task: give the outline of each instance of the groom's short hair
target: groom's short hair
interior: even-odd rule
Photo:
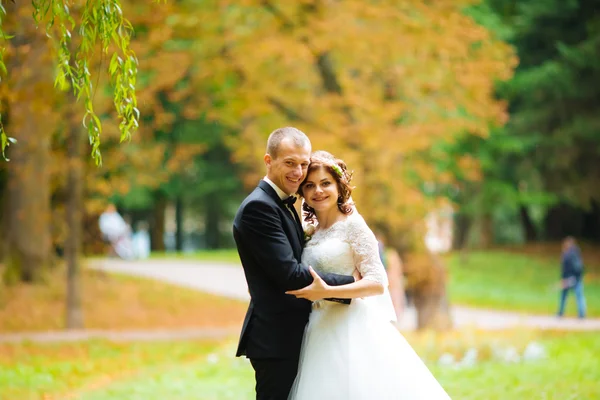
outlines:
[[[297,147],[301,147],[310,146],[310,141],[306,134],[296,128],[292,127],[283,127],[275,130],[270,134],[267,143],[267,147],[266,152],[271,155],[272,159],[276,159],[278,154],[277,154],[282,141],[286,138],[290,138]]]

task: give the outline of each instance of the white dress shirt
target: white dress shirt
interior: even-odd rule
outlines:
[[[285,200],[286,199],[290,196],[281,189],[267,177],[266,176],[262,179],[266,182],[274,189],[281,200]],[[286,207],[294,219],[295,219],[293,212],[288,208],[290,207]],[[298,211],[297,208],[296,211]]]

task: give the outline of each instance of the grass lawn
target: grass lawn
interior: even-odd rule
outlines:
[[[560,273],[556,259],[540,253],[526,253],[504,250],[493,251],[469,252],[464,260],[459,254],[453,254],[447,257],[449,272],[449,293],[451,303],[472,306],[546,314],[555,314],[558,306],[559,292],[555,287],[559,279]],[[600,317],[600,269],[597,264],[586,265],[587,271],[584,280],[584,287],[589,317]],[[571,292],[567,305],[567,313],[572,316],[576,315],[575,299]]]
[[[524,362],[512,364],[494,361],[483,362],[480,367],[459,370],[438,367],[432,370],[447,390],[453,399],[484,399],[489,400],[512,399],[595,399],[600,398],[600,373],[599,364],[600,339],[597,333],[575,334],[568,333],[546,338],[539,341],[548,349],[549,359],[535,362]]]
[[[0,344],[0,400],[59,399],[80,399],[80,392],[92,391],[107,388],[118,382],[138,379],[140,377],[167,374],[181,367],[205,358],[221,345],[215,342],[195,342],[113,343],[106,341],[91,341],[87,342],[60,344]]]
[[[152,280],[94,271],[84,269],[82,273],[83,297],[83,307],[85,327],[89,329],[137,329],[206,327],[233,328],[240,328],[248,302],[228,299]],[[66,286],[64,269],[58,267],[47,276],[44,283],[32,285],[22,284],[11,286],[3,286],[0,282],[0,332],[11,332],[57,330],[63,328]]]
[[[24,400],[46,398],[93,400],[123,399],[136,400],[200,399],[204,400],[253,399],[253,372],[247,360],[233,358],[234,340],[222,342],[188,342],[116,344],[98,341],[74,344],[48,345],[21,344],[17,345],[0,345],[0,398]],[[407,339],[430,366],[434,374],[454,400],[539,399],[600,399],[600,358],[600,336],[595,333],[542,333],[531,331],[511,331],[487,333],[463,331],[444,334],[407,334]],[[491,349],[510,346],[521,352],[525,345],[535,340],[546,348],[548,358],[536,361],[506,363],[493,357]],[[435,365],[442,353],[451,353],[459,357],[467,348],[478,348],[481,360],[475,367],[455,368]]]

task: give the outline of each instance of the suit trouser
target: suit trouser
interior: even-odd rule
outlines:
[[[256,387],[256,400],[287,400],[291,388],[297,374],[299,358],[290,358],[288,359],[250,359],[252,365],[255,371]]]

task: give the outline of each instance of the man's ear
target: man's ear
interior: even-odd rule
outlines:
[[[265,154],[264,159],[265,165],[268,167],[270,167],[272,160],[272,158],[269,153]]]

